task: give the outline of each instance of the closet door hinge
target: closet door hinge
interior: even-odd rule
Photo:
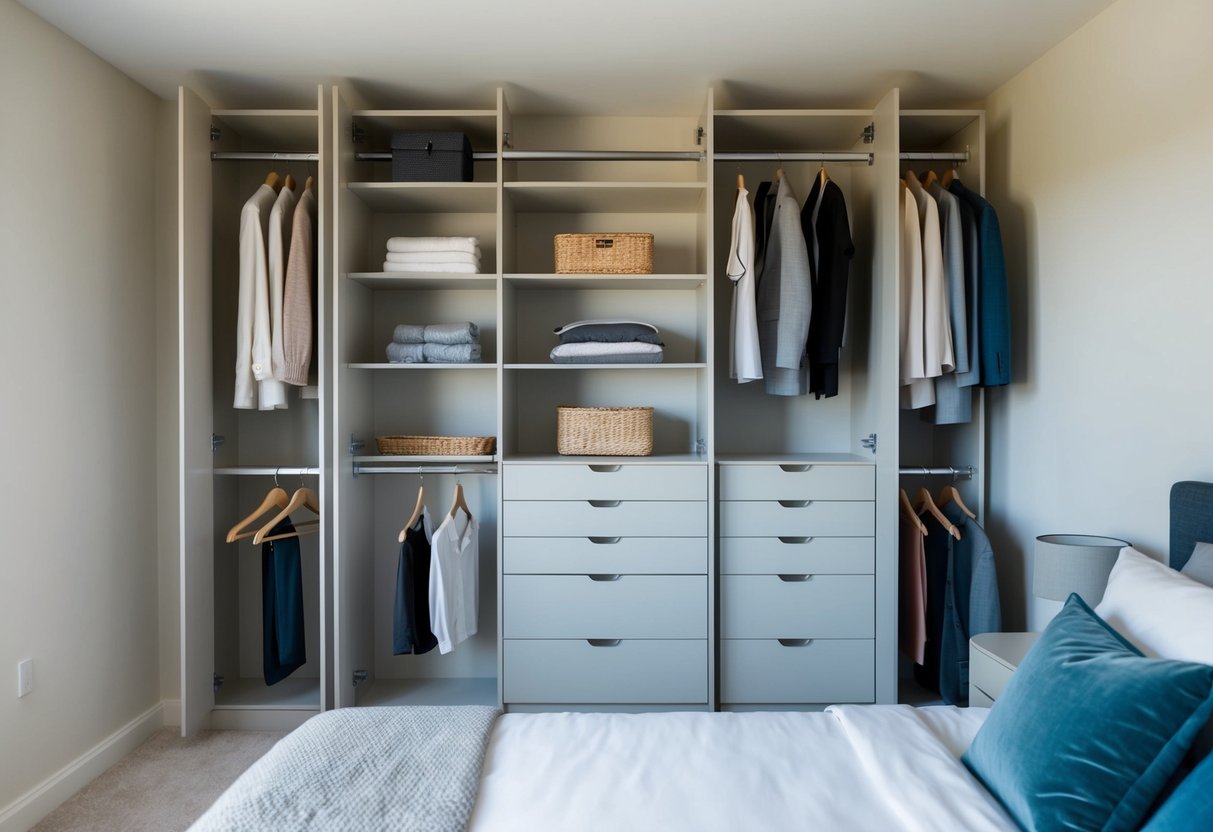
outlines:
[[[210,439],[212,453],[217,452],[220,447],[224,444],[226,440],[224,435],[220,435],[212,433]]]
[[[695,444],[695,453],[700,456],[706,455],[706,440],[702,438],[697,438]]]
[[[211,124],[210,129],[210,140],[215,143],[221,139],[221,129]]]
[[[696,144],[701,146],[704,142],[706,135],[706,129],[702,126],[698,126],[696,132]]]
[[[223,685],[225,680],[223,676],[213,672],[213,691],[217,693]]]
[[[356,144],[361,143],[365,135],[365,130],[355,123],[352,128],[352,142]]]
[[[862,139],[864,144],[870,144],[874,142],[875,132],[874,127],[874,123],[871,123],[865,127],[862,133]]]
[[[861,438],[861,446],[875,454],[876,454],[878,438],[876,433],[872,433],[865,437]]]
[[[355,434],[351,434],[349,444],[349,452],[352,456],[365,448],[365,442],[357,438]]]
[[[368,671],[364,670],[354,670],[352,676],[352,683],[355,688],[368,679]]]

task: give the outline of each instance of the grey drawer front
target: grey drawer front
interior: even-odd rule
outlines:
[[[804,464],[729,464],[720,466],[720,500],[756,500],[811,499],[857,501],[873,500],[875,496],[875,467],[870,465]]]
[[[545,537],[506,537],[503,546],[504,573],[588,574],[593,573],[649,574],[706,574],[708,562],[707,538],[583,537],[567,538]]]
[[[720,571],[724,574],[874,574],[875,538],[866,537],[784,537],[735,537],[719,539]]]
[[[586,703],[688,703],[707,702],[707,664],[708,648],[706,640],[623,640],[612,646],[594,646],[584,640],[507,640],[503,642],[503,696],[506,703]]]
[[[725,537],[802,536],[846,537],[851,536],[866,537],[874,535],[875,521],[875,502],[820,501],[786,500],[781,501],[721,501],[720,506],[720,536]]]
[[[707,502],[633,501],[604,500],[591,502],[584,500],[554,501],[522,501],[506,500],[503,509],[503,532],[506,536],[559,537],[621,536],[626,537],[705,537],[707,533]]]
[[[777,640],[723,639],[720,651],[721,702],[729,703],[869,703],[874,701],[874,641],[817,639],[804,644],[794,643],[784,644]]]
[[[704,464],[688,465],[659,465],[639,463],[605,464],[571,464],[503,465],[502,492],[505,500],[560,500],[583,499],[658,500],[707,500],[708,465]]]
[[[707,576],[627,575],[507,575],[503,576],[503,637],[509,639],[701,639],[707,637]]]
[[[809,638],[874,639],[874,576],[814,575],[805,580],[795,580],[802,575],[726,575],[720,581],[721,637],[749,639]]]

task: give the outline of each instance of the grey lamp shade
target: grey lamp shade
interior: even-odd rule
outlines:
[[[1123,540],[1107,537],[1084,535],[1052,534],[1036,537],[1033,577],[1033,594],[1038,597],[1064,602],[1072,592],[1078,593],[1091,607],[1099,603],[1105,591],[1108,578],[1121,549],[1131,544]]]

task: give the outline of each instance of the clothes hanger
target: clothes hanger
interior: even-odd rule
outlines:
[[[467,515],[469,522],[473,519],[472,513],[465,499],[464,492],[461,484],[457,482],[456,484],[451,506],[448,513],[449,517],[454,518],[458,510],[462,510]]]
[[[307,191],[312,191],[313,187],[313,178],[310,174],[305,181],[304,189]]]
[[[923,187],[926,188],[937,181],[939,179],[933,170],[928,170],[922,181]]]
[[[942,186],[946,188],[955,180],[958,181],[957,166],[954,161],[952,167],[945,172],[941,180]]]
[[[410,516],[408,521],[398,534],[398,543],[404,544],[406,538],[406,534],[416,523],[421,516],[424,510],[424,485],[422,481],[418,491],[416,503],[413,511]]]
[[[276,192],[280,190],[281,184],[281,180],[276,171],[270,171],[265,180],[265,184],[271,187]]]
[[[920,533],[925,537],[928,533],[928,529],[914,510],[907,493],[904,489],[899,489],[899,501],[906,520],[916,527]]]
[[[945,486],[941,491],[938,499],[936,503],[941,508],[949,502],[955,502],[958,508],[971,519],[976,519],[976,515],[964,502],[958,490],[955,486]]]
[[[289,190],[293,192],[295,190],[296,182],[293,176],[289,173],[287,173],[285,179],[284,187]]]
[[[931,514],[945,529],[951,535],[957,540],[961,539],[960,530],[946,517],[935,503],[928,489],[924,487],[919,490],[917,495],[918,505],[915,512],[921,514],[924,510]]]
[[[284,508],[289,502],[287,494],[278,483],[277,471],[274,473],[274,487],[268,492],[260,505],[251,513],[232,527],[226,535],[226,542],[230,544],[239,540],[255,536],[258,532],[245,532],[244,529],[272,508]]]
[[[818,178],[818,185],[823,188],[829,179],[828,174],[824,165],[824,161],[822,161],[819,171]]]
[[[738,172],[737,177],[737,190],[745,190],[745,184],[744,175]]]
[[[261,527],[253,538],[254,546],[266,542],[318,532],[319,520],[313,520],[305,521],[295,524],[295,531],[290,533],[278,535],[271,535],[272,531],[278,523],[300,508],[306,508],[316,515],[320,515],[320,508],[318,499],[314,491],[302,483],[292,496],[290,500],[275,517]]]

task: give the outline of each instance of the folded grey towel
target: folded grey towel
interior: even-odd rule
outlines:
[[[387,345],[386,354],[389,363],[421,363],[425,362],[423,351],[424,345],[419,343],[399,343],[394,341]]]
[[[561,344],[592,342],[612,343],[639,342],[664,346],[655,328],[650,325],[632,322],[593,322],[558,328],[557,333]]]
[[[663,353],[633,353],[582,355],[552,355],[552,363],[563,364],[658,364],[663,363]]]
[[[477,343],[467,344],[444,344],[427,342],[423,345],[424,353],[424,359],[426,363],[480,363],[482,354],[481,345]]]
[[[428,344],[444,344],[448,345],[463,344],[478,344],[480,331],[476,324],[470,322],[443,324],[427,325],[424,330],[424,341]]]
[[[551,350],[550,357],[554,363],[567,364],[602,364],[663,363],[664,351],[661,346],[637,342],[615,343],[583,342],[579,343],[558,345]]]
[[[414,325],[402,324],[395,327],[393,338],[393,342],[400,344],[420,344],[424,342],[425,325]]]

